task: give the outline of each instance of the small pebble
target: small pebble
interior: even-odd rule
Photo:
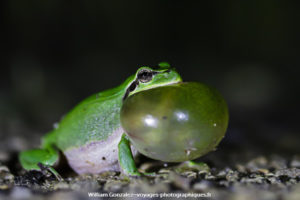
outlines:
[[[296,168],[300,168],[300,156],[294,156],[290,164],[290,166]]]
[[[14,187],[10,194],[10,197],[13,199],[28,199],[32,196],[31,192],[29,188],[21,187]]]

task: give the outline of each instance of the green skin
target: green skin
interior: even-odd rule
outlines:
[[[137,70],[136,74],[132,75],[122,84],[118,87],[94,94],[80,103],[63,118],[59,123],[57,128],[50,132],[42,138],[42,143],[40,148],[31,150],[24,151],[19,154],[19,159],[23,168],[27,170],[40,170],[46,166],[51,172],[59,178],[58,173],[53,169],[53,165],[59,160],[59,149],[64,153],[98,142],[103,143],[111,140],[111,137],[116,130],[122,130],[120,119],[120,110],[125,99],[136,93],[150,89],[180,82],[182,81],[181,77],[174,69],[170,67],[168,63],[160,63],[158,69],[154,69],[147,67],[142,67]],[[118,156],[114,159],[118,160],[122,171],[127,175],[133,176],[140,175],[135,164],[130,146],[130,142],[124,132],[118,145]]]

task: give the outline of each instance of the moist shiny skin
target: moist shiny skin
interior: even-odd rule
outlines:
[[[151,158],[168,162],[179,162],[188,160],[192,160],[205,154],[210,151],[214,150],[225,134],[228,123],[228,111],[226,103],[220,94],[214,89],[203,84],[190,82],[186,83],[185,82],[152,89],[138,93],[129,97],[123,104],[121,111],[121,123],[131,142],[139,152]]]

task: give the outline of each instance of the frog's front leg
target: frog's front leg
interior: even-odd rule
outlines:
[[[133,176],[141,176],[141,173],[139,173],[134,160],[130,146],[130,142],[128,138],[125,134],[123,134],[120,141],[118,145],[118,156],[119,162],[121,169],[126,175]]]

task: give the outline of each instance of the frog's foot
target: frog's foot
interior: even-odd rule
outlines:
[[[122,172],[121,174],[121,178],[122,177],[125,179],[140,179],[144,177],[149,177],[147,178],[155,177],[158,175],[154,172],[152,173],[148,173],[140,172],[130,173]]]
[[[143,174],[137,171],[138,172],[123,172],[123,176],[125,176],[133,178],[139,178],[143,176]]]
[[[144,172],[146,173],[142,173],[141,172],[142,176],[151,177],[156,177],[157,175],[157,173],[153,172]]]
[[[175,167],[175,170],[180,173],[184,172],[188,170],[196,171],[201,172],[199,171],[204,171],[208,172],[210,170],[209,166],[205,163],[203,162],[188,161],[181,163],[179,166]]]

